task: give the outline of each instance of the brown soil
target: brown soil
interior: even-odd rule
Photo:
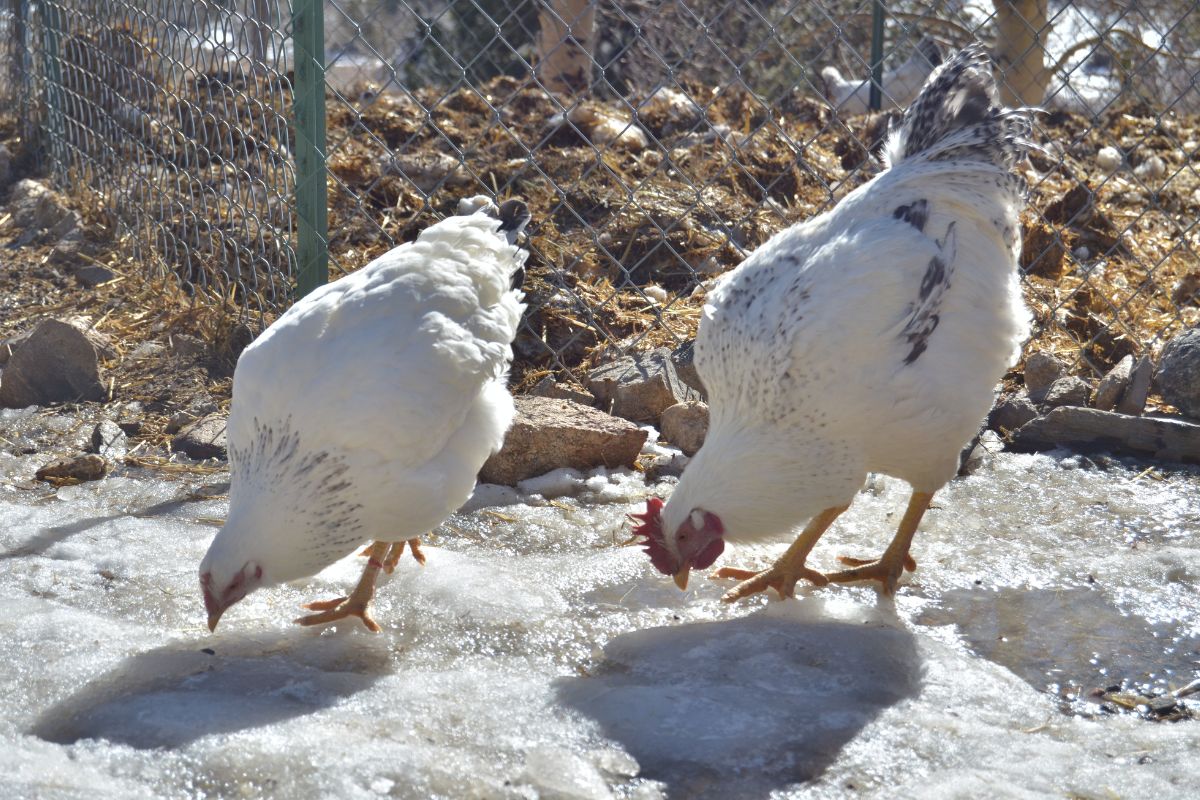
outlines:
[[[333,277],[358,267],[452,210],[459,198],[487,187],[525,199],[531,208],[528,323],[517,341],[514,384],[522,390],[547,373],[584,370],[614,345],[645,347],[679,342],[695,334],[706,281],[728,269],[777,230],[827,207],[871,175],[871,162],[863,142],[879,141],[880,119],[837,120],[822,106],[796,94],[771,112],[747,91],[687,87],[704,109],[705,121],[687,120],[662,103],[646,102],[639,117],[649,143],[610,133],[612,120],[629,121],[630,109],[589,102],[565,124],[554,123],[555,107],[543,92],[500,77],[478,89],[371,97],[359,108],[334,100],[329,120],[331,268]],[[1076,372],[1095,379],[1124,354],[1152,351],[1177,329],[1200,322],[1200,277],[1195,220],[1200,214],[1199,121],[1135,106],[1112,111],[1097,127],[1069,113],[1042,116],[1039,135],[1053,155],[1034,157],[1022,263],[1038,330],[1028,349],[1052,350],[1076,365]],[[83,316],[113,341],[113,355],[102,364],[113,406],[141,403],[143,441],[161,446],[166,419],[178,409],[228,402],[232,365],[257,323],[270,321],[277,309],[244,307],[255,302],[153,277],[129,256],[129,243],[113,238],[110,220],[85,197],[68,198],[85,216],[86,242],[70,260],[55,255],[52,242],[10,249],[19,232],[0,224],[0,338],[21,332],[39,315]],[[1143,182],[1128,168],[1108,177],[1097,166],[1096,152],[1107,144],[1122,147],[1132,168],[1158,156],[1166,171]],[[119,277],[94,289],[73,280],[72,269],[83,263],[102,263]],[[669,292],[663,304],[642,292],[653,283]],[[175,347],[179,336],[195,336],[203,347]],[[12,128],[0,133],[18,151]]]

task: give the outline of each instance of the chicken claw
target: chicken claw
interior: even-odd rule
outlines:
[[[764,591],[769,588],[774,588],[782,598],[793,597],[795,584],[801,579],[807,580],[817,586],[823,586],[829,582],[826,576],[815,570],[799,565],[792,567],[782,564],[777,564],[771,568],[756,573],[750,570],[728,567],[717,570],[713,575],[713,579],[734,579],[742,582],[726,592],[721,599],[723,603],[732,603],[744,597]]]
[[[315,601],[303,604],[303,608],[324,613],[314,614],[298,618],[293,621],[303,626],[310,626],[330,623],[353,616],[359,618],[367,629],[373,633],[379,633],[382,629],[372,617],[369,610],[370,598],[364,599],[352,597],[344,597],[323,601]]]

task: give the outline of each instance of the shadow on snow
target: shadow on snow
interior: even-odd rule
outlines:
[[[619,743],[641,766],[640,776],[664,782],[670,797],[766,797],[772,790],[816,778],[836,757],[842,747],[883,710],[919,691],[921,667],[912,635],[895,623],[822,618],[822,603],[808,599],[803,603],[771,603],[763,613],[735,620],[643,630],[614,638],[605,647],[605,661],[593,677],[560,679],[557,690],[560,702],[597,722],[603,734]]]

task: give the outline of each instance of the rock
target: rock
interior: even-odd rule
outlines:
[[[115,460],[123,457],[127,450],[127,435],[121,426],[110,420],[104,420],[96,425],[92,432],[91,439],[91,451],[110,460]]]
[[[1104,377],[1097,386],[1093,400],[1093,406],[1099,410],[1110,411],[1114,409],[1128,387],[1134,362],[1133,355],[1126,355]]]
[[[36,480],[44,480],[59,485],[76,483],[101,479],[106,474],[108,465],[105,459],[99,455],[93,454],[85,454],[71,457],[54,462],[39,469],[35,474]]]
[[[195,336],[187,334],[173,334],[168,338],[168,343],[171,353],[176,356],[187,359],[199,359],[204,357],[207,351],[207,346],[204,341]]]
[[[11,152],[6,145],[0,143],[0,191],[6,190],[12,180],[12,159]]]
[[[1150,389],[1153,372],[1153,364],[1148,356],[1142,356],[1133,366],[1130,377],[1129,385],[1115,409],[1118,413],[1130,415],[1139,415],[1144,411]]]
[[[93,288],[115,279],[117,276],[115,272],[101,265],[95,264],[88,264],[76,268],[73,272],[73,276],[77,282],[86,287]]]
[[[1074,376],[1063,376],[1054,381],[1046,391],[1042,403],[1048,407],[1069,406],[1086,406],[1091,396],[1091,387],[1084,379]]]
[[[966,449],[961,460],[959,475],[972,475],[985,465],[997,454],[1003,451],[1004,443],[1000,435],[994,430],[986,429],[977,437],[972,446]]]
[[[1039,411],[1029,399],[1025,392],[1003,396],[998,399],[988,417],[987,424],[989,428],[1002,434],[1006,434],[1017,429],[1039,416]]]
[[[534,386],[530,392],[533,396],[571,400],[580,404],[590,406],[594,404],[595,398],[591,393],[580,387],[559,383],[553,376],[547,375]]]
[[[1032,354],[1026,359],[1024,378],[1029,398],[1035,402],[1041,402],[1051,385],[1063,374],[1065,367],[1057,358],[1047,353],[1038,351]]]
[[[217,407],[215,403],[204,401],[198,401],[191,404],[188,408],[177,411],[169,418],[164,430],[165,434],[172,435],[178,433],[185,427],[216,411]]]
[[[21,247],[43,237],[54,242],[79,229],[82,221],[78,213],[65,207],[61,198],[44,184],[33,179],[23,179],[13,187],[9,202],[9,212],[12,216],[10,224],[21,232],[14,244]]]
[[[1098,151],[1096,160],[1098,168],[1106,173],[1111,173],[1120,168],[1123,158],[1121,153],[1117,148],[1110,146],[1104,146]]]
[[[587,381],[588,389],[596,396],[598,406],[609,410],[613,415],[640,422],[657,423],[663,411],[668,407],[687,400],[699,399],[697,392],[680,380],[671,357],[671,351],[665,348],[657,348],[650,351],[620,358],[590,370]]]
[[[29,336],[30,332],[25,333],[10,337],[0,340],[0,367],[6,365],[12,354]]]
[[[1060,446],[1089,450],[1105,450],[1117,453],[1148,455],[1161,460],[1200,463],[1200,425],[1179,419],[1135,416],[1064,405],[1024,425],[1013,437],[1011,448],[1024,451],[1048,449]]]
[[[488,459],[478,475],[481,482],[514,485],[518,482],[563,467],[586,470],[599,466],[614,467],[634,465],[648,433],[627,421],[572,401],[532,396],[517,396],[516,400],[516,418],[508,432],[501,450]]]
[[[171,441],[171,451],[181,452],[194,459],[227,458],[226,422],[226,414],[212,413],[185,426]]]
[[[694,455],[702,446],[707,432],[709,420],[709,412],[707,404],[701,401],[695,400],[677,404],[669,407],[662,412],[660,425],[662,436],[670,443],[675,445],[687,455]]]
[[[698,392],[702,399],[706,398],[706,391],[694,365],[694,340],[688,340],[672,351],[671,358],[679,378],[688,386]]]
[[[1177,408],[1187,416],[1200,418],[1200,328],[1193,328],[1171,339],[1162,350],[1155,381],[1164,400]]]
[[[43,319],[13,351],[0,378],[0,407],[19,408],[35,405],[42,406],[60,402],[103,399],[104,389],[100,379],[97,348],[90,337],[74,325],[55,319]]]

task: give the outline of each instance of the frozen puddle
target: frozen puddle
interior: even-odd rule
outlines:
[[[10,485],[24,468],[10,459],[0,465],[10,483],[0,488],[0,629],[6,667],[0,676],[0,796],[7,798],[258,797],[550,798],[1065,797],[1164,798],[1192,794],[1200,723],[1152,723],[1132,714],[1108,714],[1086,698],[1090,688],[1121,684],[1156,694],[1200,677],[1200,478],[1193,472],[1139,475],[1145,464],[1093,466],[1077,457],[1004,455],[941,492],[915,544],[919,568],[892,605],[863,587],[807,590],[796,600],[720,605],[721,586],[696,576],[687,594],[653,571],[638,548],[620,548],[624,518],[650,491],[636,475],[561,476],[525,485],[534,495],[488,486],[431,541],[426,569],[406,560],[381,590],[375,614],[386,632],[373,636],[354,624],[318,632],[291,625],[302,601],[339,594],[359,573],[358,559],[347,559],[308,582],[257,593],[229,611],[215,636],[206,632],[195,569],[225,510],[224,499],[187,499],[204,484],[136,473],[49,493]],[[906,499],[901,483],[876,478],[818,548],[813,564],[830,569],[838,553],[874,554],[883,548]],[[770,552],[727,552],[723,564],[761,564]]]

